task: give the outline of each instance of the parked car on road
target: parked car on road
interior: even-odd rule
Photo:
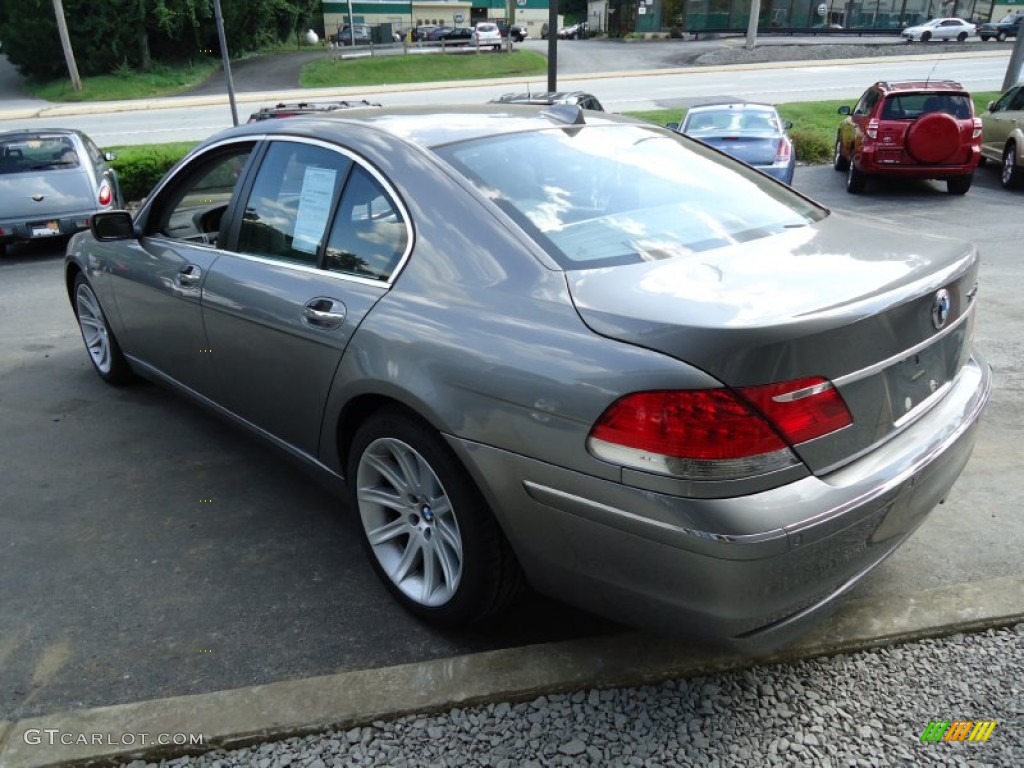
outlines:
[[[901,33],[901,37],[908,42],[916,41],[927,42],[931,40],[954,40],[963,42],[976,33],[976,25],[959,18],[936,18],[922,24],[905,28]]]
[[[1016,37],[1019,33],[1021,23],[1024,18],[1024,12],[1016,12],[1003,17],[1000,21],[981,24],[978,28],[978,35],[982,41],[986,41],[990,39],[994,39],[998,42],[1003,42],[1009,37]]]
[[[448,30],[442,38],[446,43],[453,44],[467,44],[471,42],[473,33],[473,28],[469,27],[456,27]]]
[[[746,163],[788,184],[792,183],[796,160],[793,143],[786,131],[793,126],[780,118],[774,106],[767,104],[729,101],[695,106],[688,110],[681,124],[669,124],[670,128],[697,139]]]
[[[499,28],[494,22],[480,22],[475,25],[471,40],[471,43],[480,47],[489,46],[496,50],[501,49],[502,37]]]
[[[605,111],[598,99],[591,94],[580,91],[566,91],[568,92],[509,93],[491,100],[491,103],[504,103],[546,105],[561,104],[577,106],[584,110]]]
[[[989,104],[987,109],[980,117],[982,125],[982,139],[981,152],[984,159],[998,162],[1000,169],[1000,182],[1006,189],[1024,186],[1024,83],[1019,83],[1008,90],[997,99]]]
[[[437,26],[428,31],[425,39],[429,41],[439,41],[447,38],[448,35],[454,31],[455,28],[443,26]]]
[[[892,177],[944,180],[950,194],[963,195],[969,190],[981,155],[982,122],[974,114],[973,102],[968,91],[958,82],[946,80],[878,82],[867,89],[855,107],[841,106],[838,113],[846,116],[837,132],[834,155],[834,169],[846,172],[846,189],[853,194],[863,192],[871,178]]]
[[[514,24],[509,27],[509,35],[514,42],[522,42],[530,36],[527,28],[525,25],[518,24]]]
[[[158,184],[137,213],[102,212],[68,244],[64,278],[90,361],[101,378],[114,385],[139,375],[165,383],[276,446],[345,494],[369,561],[397,601],[422,619],[446,626],[477,620],[509,604],[526,582],[546,594],[623,621],[754,652],[799,636],[906,539],[946,495],[968,460],[991,385],[990,369],[972,350],[980,275],[977,249],[963,242],[876,226],[871,217],[843,217],[694,139],[629,118],[573,108],[431,106],[296,116],[228,129],[199,145]]]
[[[352,25],[346,24],[331,38],[333,43],[344,46],[353,45],[370,44],[372,39],[369,26],[365,24],[356,24]]]
[[[98,212],[123,207],[117,174],[110,163],[117,157],[112,153],[103,151],[85,134],[74,129],[19,129],[0,131],[0,257],[4,256],[8,245],[12,243],[69,236],[88,227],[91,216]]]

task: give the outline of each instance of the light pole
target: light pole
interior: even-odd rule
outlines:
[[[233,82],[230,65],[230,59],[228,51],[220,0],[214,0],[215,20],[217,28],[228,92],[231,112],[234,126],[238,126],[238,119]]]

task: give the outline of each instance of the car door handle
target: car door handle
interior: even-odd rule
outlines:
[[[346,316],[346,309],[343,303],[337,300],[328,298],[316,298],[306,303],[303,310],[303,320],[308,324],[314,327],[324,329],[334,329],[342,325]]]
[[[181,268],[175,277],[175,281],[179,286],[189,288],[196,287],[200,283],[202,276],[202,270],[196,265],[189,264]]]

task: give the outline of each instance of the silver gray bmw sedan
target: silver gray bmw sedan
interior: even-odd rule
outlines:
[[[525,586],[615,619],[754,652],[795,639],[908,537],[948,492],[968,460],[991,385],[990,369],[972,350],[979,258],[971,244],[878,228],[831,212],[763,174],[671,130],[568,106],[487,105],[479,107],[356,110],[257,123],[229,130],[201,144],[163,179],[136,214],[105,212],[68,245],[65,282],[91,361],[102,379],[119,385],[138,375],[164,382],[314,468],[349,498],[371,563],[398,601],[422,618],[447,626],[481,619],[505,606]]]

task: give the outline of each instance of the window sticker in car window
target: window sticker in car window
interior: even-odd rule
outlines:
[[[305,169],[299,203],[292,244],[292,249],[306,253],[315,253],[326,229],[332,203],[337,171],[333,169],[310,167]]]

